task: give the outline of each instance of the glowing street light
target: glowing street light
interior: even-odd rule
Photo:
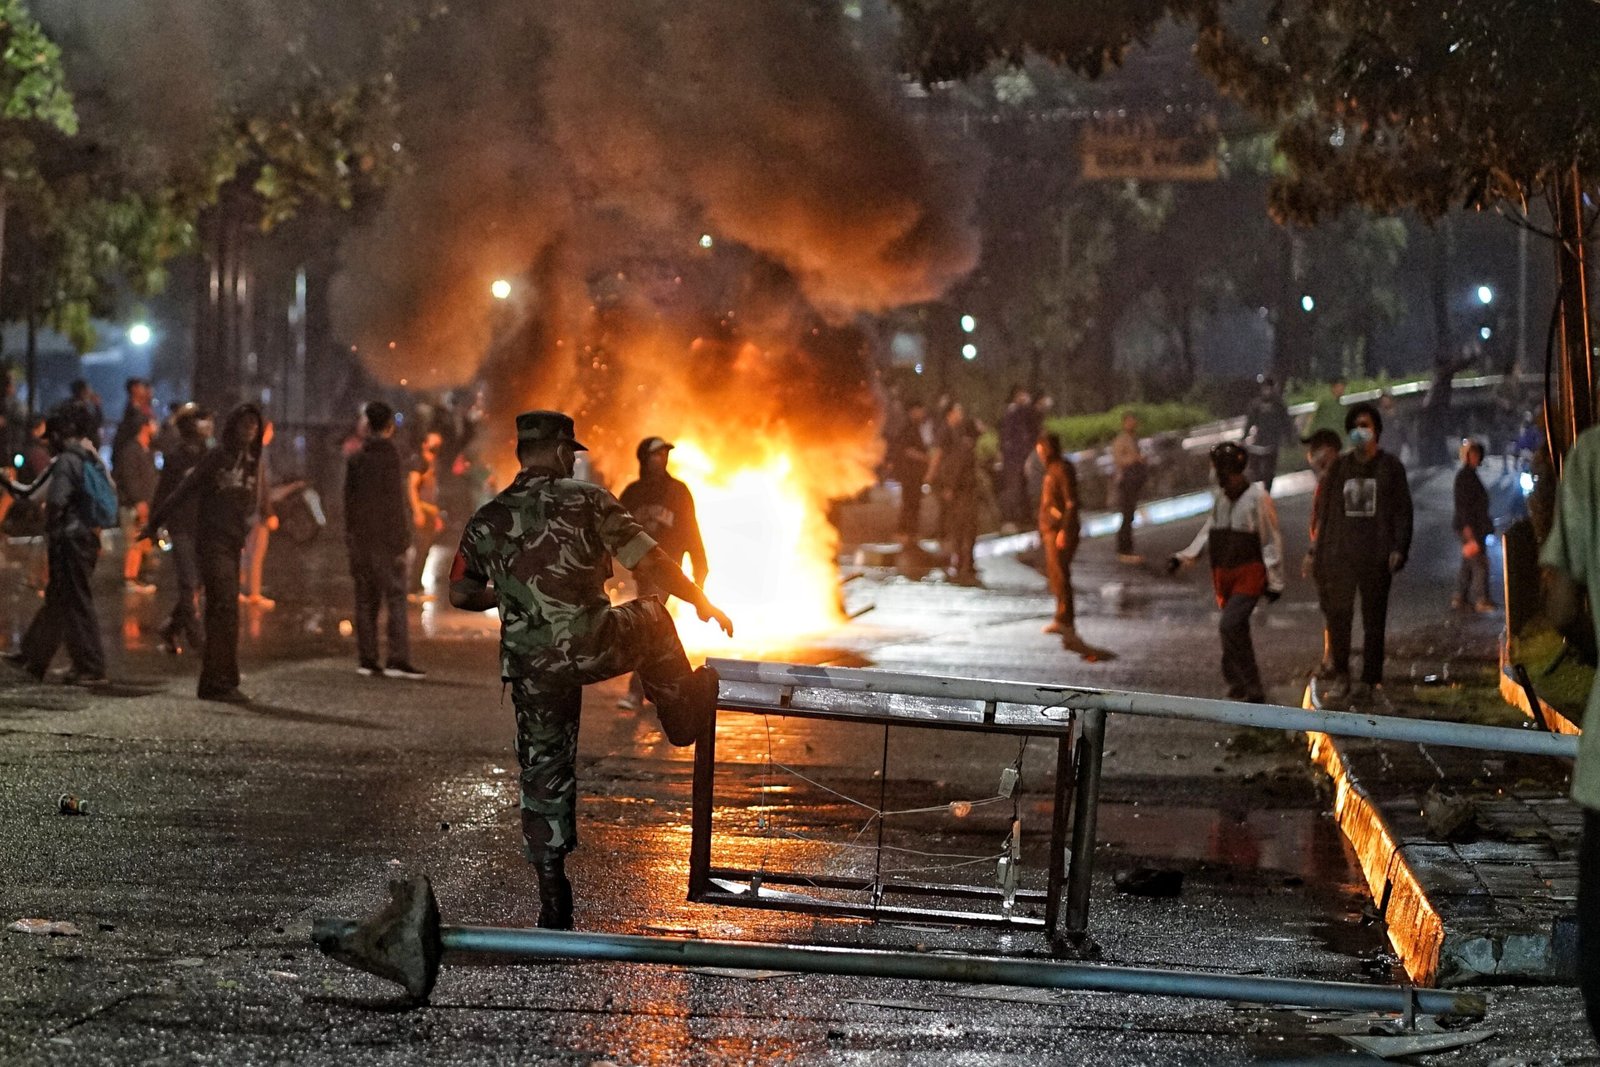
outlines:
[[[141,322],[133,325],[127,330],[127,340],[136,347],[142,347],[150,343],[153,337],[152,329],[146,324]]]
[[[1479,333],[1480,339],[1485,341],[1489,340],[1492,334],[1492,329],[1488,326],[1484,326],[1480,328]]]
[[[704,249],[709,249],[713,247],[714,240],[711,234],[702,234],[699,239],[699,246]]]
[[[505,300],[510,297],[512,290],[512,285],[507,279],[496,279],[490,287],[492,296],[498,300]]]
[[[976,327],[976,321],[973,315],[967,314],[961,316],[960,325],[963,332],[969,334],[974,332]]]
[[[978,352],[976,344],[968,343],[962,346],[962,355],[965,360],[971,361],[977,358]]]
[[[1477,297],[1480,303],[1484,305],[1490,305],[1494,298],[1494,293],[1491,287],[1487,285],[1480,285],[1476,291]]]
[[[1304,312],[1309,313],[1313,311],[1315,307],[1315,302],[1313,298],[1309,293],[1302,296],[1300,303]]]

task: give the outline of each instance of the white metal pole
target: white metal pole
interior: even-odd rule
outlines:
[[[749,684],[1037,706],[1046,719],[1055,711],[1089,710],[1245,726],[1556,757],[1576,758],[1577,737],[1522,729],[1358,713],[1322,711],[1221,700],[1010,681],[976,679],[868,669],[717,659],[708,660],[725,684]]]

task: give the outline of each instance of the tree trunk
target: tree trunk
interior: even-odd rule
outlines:
[[[1562,457],[1581,432],[1594,424],[1595,406],[1592,355],[1588,317],[1588,282],[1583,217],[1583,184],[1575,165],[1562,182],[1556,211],[1558,274],[1560,290],[1561,312],[1557,339],[1561,386],[1559,393],[1562,418],[1552,426],[1551,455],[1558,467]]]

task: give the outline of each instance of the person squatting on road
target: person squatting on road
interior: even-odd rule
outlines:
[[[524,847],[540,881],[540,927],[571,929],[573,898],[563,859],[577,844],[575,764],[583,686],[637,670],[669,741],[678,747],[693,744],[711,721],[718,694],[718,678],[708,667],[692,670],[663,601],[652,596],[611,607],[604,589],[614,559],[657,587],[693,605],[701,620],[713,620],[731,637],[733,624],[675,565],[614,496],[599,486],[572,478],[578,443],[571,418],[557,411],[530,411],[516,417],[519,472],[508,487],[474,514],[466,528],[451,571],[450,602],[459,609],[483,611],[498,607],[501,623],[501,676],[511,690],[516,717]]]
[[[355,595],[355,619],[359,674],[420,679],[426,675],[410,663],[408,596],[409,553],[412,546],[412,513],[410,497],[398,450],[393,442],[396,426],[394,408],[382,401],[371,401],[362,410],[367,434],[360,448],[348,458],[344,488],[346,543]],[[387,612],[388,659],[384,665],[379,660],[378,617],[381,609]]]
[[[36,679],[42,680],[56,652],[65,641],[72,666],[65,680],[70,684],[94,685],[105,683],[105,659],[91,590],[91,577],[101,549],[100,530],[117,519],[109,473],[104,468],[93,443],[100,424],[91,409],[71,401],[56,409],[46,420],[46,433],[55,457],[43,474],[26,486],[4,477],[5,489],[23,500],[43,492],[48,576],[44,601],[23,636],[18,650],[6,657]],[[93,466],[107,499],[97,502],[88,480]]]
[[[211,426],[210,415],[190,402],[179,409],[172,418],[172,443],[163,453],[163,463],[151,509],[161,509],[171,548],[170,552],[177,589],[175,602],[167,620],[158,629],[158,648],[176,656],[186,644],[191,648],[203,646],[203,634],[197,608],[201,583],[199,561],[196,545],[197,503],[192,496],[169,508],[163,507],[189,473],[207,453]]]
[[[1196,560],[1203,548],[1209,551],[1215,597],[1222,611],[1219,626],[1222,650],[1221,667],[1229,699],[1265,704],[1266,699],[1251,635],[1251,617],[1260,598],[1274,603],[1284,590],[1283,547],[1276,506],[1263,484],[1248,480],[1249,453],[1236,442],[1223,442],[1213,447],[1210,456],[1217,482],[1209,515],[1192,543],[1168,560],[1169,573]]]
[[[238,404],[227,416],[218,447],[207,452],[185,475],[181,483],[154,508],[141,537],[153,540],[157,529],[192,502],[195,516],[195,549],[205,601],[202,660],[196,693],[199,699],[240,704],[249,702],[239,688],[238,646],[239,628],[239,561],[252,516],[264,507],[259,467],[264,419],[256,404]]]
[[[640,470],[639,478],[623,489],[619,500],[672,562],[680,568],[685,555],[689,557],[694,585],[704,588],[708,575],[708,562],[692,494],[688,486],[667,472],[669,454],[674,446],[659,436],[643,439],[635,450]],[[642,679],[636,671],[631,678],[628,693],[617,703],[620,707],[636,710],[642,706],[644,696]],[[636,581],[638,598],[655,597],[664,600],[666,592],[640,576]]]
[[[1367,695],[1349,687],[1352,621],[1356,596],[1360,595],[1363,636],[1362,690],[1381,684],[1383,677],[1387,604],[1392,579],[1406,564],[1413,531],[1413,507],[1405,470],[1399,459],[1380,448],[1382,417],[1373,405],[1359,402],[1346,412],[1346,428],[1352,448],[1334,461],[1318,488],[1311,529],[1312,569],[1324,594],[1325,656],[1319,675],[1329,683],[1324,695],[1331,703]]]
[[[1600,631],[1600,427],[1581,432],[1563,463],[1551,529],[1539,554],[1547,576],[1544,612],[1556,627],[1566,632],[1579,620],[1586,591],[1594,626]],[[1589,690],[1571,789],[1572,798],[1582,806],[1584,824],[1578,858],[1578,915],[1577,976],[1592,1034],[1600,1042],[1600,685]]]
[[[1041,549],[1045,560],[1046,576],[1055,599],[1053,620],[1044,627],[1044,633],[1059,634],[1064,648],[1088,656],[1093,652],[1076,631],[1071,566],[1080,541],[1080,517],[1078,505],[1078,487],[1075,468],[1063,455],[1058,435],[1047,432],[1036,435],[1035,451],[1042,465],[1043,475],[1037,518]]]
[[[1461,466],[1456,475],[1453,487],[1453,528],[1461,542],[1461,559],[1456,592],[1451,601],[1452,610],[1491,613],[1496,609],[1488,593],[1489,568],[1487,538],[1494,530],[1489,495],[1478,473],[1486,451],[1480,441],[1466,438],[1460,448]]]

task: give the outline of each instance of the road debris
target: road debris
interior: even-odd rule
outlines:
[[[40,918],[21,918],[6,926],[7,931],[39,936],[50,936],[73,937],[81,936],[82,930],[72,922],[51,920]]]

